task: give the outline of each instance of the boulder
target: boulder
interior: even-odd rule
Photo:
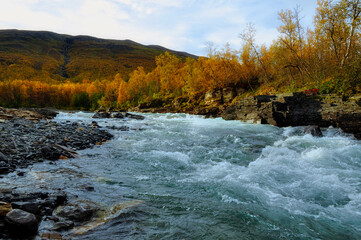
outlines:
[[[98,209],[94,204],[86,203],[77,203],[79,204],[75,204],[63,206],[59,206],[55,211],[56,216],[65,218],[74,221],[82,222],[87,221],[92,218],[92,217]]]
[[[121,112],[112,112],[110,115],[111,118],[116,118],[121,119],[125,118],[125,113]]]
[[[58,115],[59,113],[53,110],[46,108],[31,108],[33,109],[28,109],[34,112],[38,113],[44,116],[44,118],[51,119],[52,119]]]
[[[110,113],[106,112],[96,112],[93,116],[92,118],[99,118],[97,119],[104,118],[109,118],[110,117]]]
[[[27,236],[36,234],[38,230],[38,220],[37,220],[35,215],[19,209],[14,209],[7,214],[5,218],[6,223],[10,231],[11,232],[17,235]]]
[[[34,202],[12,202],[12,204],[11,204],[13,209],[20,209],[27,212],[35,214],[38,214],[40,210],[38,204]]]
[[[140,115],[133,114],[127,113],[125,113],[125,117],[138,120],[143,120],[146,118],[144,116]]]

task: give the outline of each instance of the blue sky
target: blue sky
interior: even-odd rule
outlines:
[[[216,46],[221,47],[228,42],[235,50],[241,46],[239,35],[249,22],[254,23],[257,31],[256,39],[258,43],[270,44],[278,35],[277,29],[280,24],[276,14],[282,9],[292,9],[299,5],[302,10],[302,21],[305,26],[311,26],[317,3],[316,0],[222,0],[95,0],[0,0],[0,29],[45,30],[74,35],[89,35],[102,38],[117,39],[129,39],[147,45],[160,45],[172,49],[187,52],[198,55],[206,55],[205,44],[212,41]]]

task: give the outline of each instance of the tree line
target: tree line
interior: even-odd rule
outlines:
[[[322,93],[333,93],[341,95],[350,96],[361,92],[361,34],[360,30],[361,22],[361,5],[359,0],[318,0],[313,29],[306,29],[301,25],[302,11],[297,7],[292,10],[281,10],[278,15],[281,24],[278,28],[280,35],[270,46],[256,44],[254,26],[250,23],[247,28],[240,36],[243,43],[241,50],[232,50],[228,44],[223,48],[219,50],[210,47],[207,57],[181,59],[167,52],[156,57],[156,67],[150,71],[146,71],[143,67],[139,67],[129,75],[128,79],[123,79],[124,74],[118,73],[112,79],[91,81],[87,80],[80,82],[51,82],[31,80],[0,81],[0,104],[6,106],[34,106],[41,107],[46,106],[94,109],[100,106],[109,107],[130,107],[156,99],[184,97],[197,98],[203,96],[206,92],[229,87],[242,90],[244,96],[285,92],[301,91],[309,89],[318,89]]]

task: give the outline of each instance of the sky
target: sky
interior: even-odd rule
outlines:
[[[256,30],[256,40],[258,44],[271,44],[279,35],[277,29],[280,24],[277,13],[283,9],[293,9],[297,6],[301,7],[302,24],[307,27],[312,27],[313,18],[318,0],[185,0],[0,0],[0,29],[43,30],[72,35],[88,35],[101,38],[122,40],[129,39],[147,45],[160,45],[173,50],[182,51],[197,55],[207,55],[206,46],[211,42],[220,49],[228,42],[233,49],[239,49],[241,45],[240,33],[245,30],[248,23],[254,23]]]

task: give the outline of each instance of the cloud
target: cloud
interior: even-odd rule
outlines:
[[[240,44],[239,34],[249,21],[255,23],[257,31],[257,42],[269,44],[277,37],[277,27],[279,23],[277,19],[277,11],[286,8],[293,8],[299,3],[304,10],[303,15],[307,16],[302,20],[308,25],[312,25],[312,17],[316,4],[314,0],[305,0],[301,3],[297,0],[276,0],[272,1],[260,0],[139,0],[35,0],[0,0],[0,29],[6,29],[13,28],[35,30],[46,30],[77,35],[90,35],[98,37],[120,39],[130,39],[145,44],[154,44],[177,50],[186,51],[195,54],[205,54],[202,46],[206,42],[211,41],[219,45],[229,42],[232,47],[238,48]]]

